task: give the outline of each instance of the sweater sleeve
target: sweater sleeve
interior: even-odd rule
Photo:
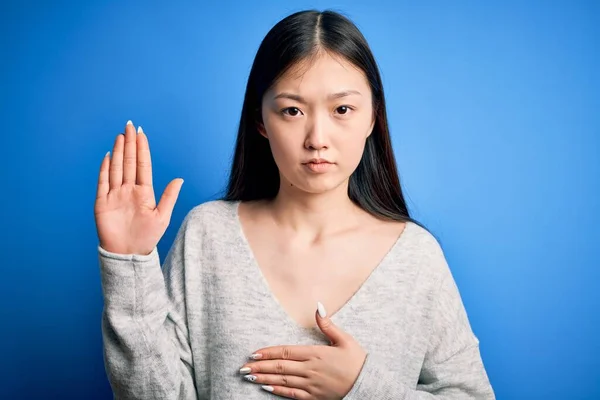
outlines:
[[[128,255],[112,253],[98,246],[104,307],[102,315],[102,328],[104,359],[107,375],[116,399],[197,399],[193,372],[194,368],[186,321],[186,307],[184,293],[184,248],[186,219],[181,227],[161,269],[159,255],[156,247],[149,255]]]
[[[495,396],[482,361],[479,348],[479,341],[472,331],[460,294],[442,253],[437,247],[433,258],[442,271],[441,283],[433,301],[431,313],[431,327],[429,345],[416,387],[409,387],[387,369],[385,364],[372,354],[368,354],[357,380],[343,400],[355,400],[371,398],[381,400],[457,400],[461,399],[494,400]]]

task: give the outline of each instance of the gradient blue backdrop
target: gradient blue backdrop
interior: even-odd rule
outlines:
[[[102,305],[93,210],[98,167],[128,118],[144,127],[151,142],[157,198],[171,178],[182,177],[186,180],[169,229],[158,247],[163,258],[185,213],[195,205],[218,196],[226,181],[247,76],[257,47],[271,26],[289,13],[306,8],[331,8],[346,12],[366,35],[381,67],[388,103],[389,119],[400,172],[411,211],[440,237],[481,346],[484,362],[499,399],[600,399],[599,295],[600,183],[600,1],[564,1],[515,2],[273,1],[193,3],[67,2],[1,2],[0,17],[1,208],[1,373],[0,398],[110,399],[111,394],[103,366],[100,324]]]

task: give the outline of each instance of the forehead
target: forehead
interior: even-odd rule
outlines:
[[[370,90],[366,76],[362,70],[341,56],[321,51],[312,56],[298,62],[287,70],[277,81],[273,86],[272,91],[275,92],[289,90],[301,93],[317,95],[321,93],[328,94],[334,91],[355,89],[366,95]]]

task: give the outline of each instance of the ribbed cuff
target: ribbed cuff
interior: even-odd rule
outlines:
[[[158,251],[156,246],[149,255],[125,254],[112,253],[98,246],[101,280],[105,306],[106,310],[115,313],[132,316],[140,311],[144,304],[144,294],[153,288],[164,286]]]

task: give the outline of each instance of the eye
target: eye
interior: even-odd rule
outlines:
[[[341,115],[345,115],[349,113],[352,109],[351,107],[343,105],[344,106],[339,106],[336,110],[337,113]]]
[[[303,113],[296,107],[289,107],[282,110],[280,111],[285,115],[291,116],[293,117],[297,116]]]

